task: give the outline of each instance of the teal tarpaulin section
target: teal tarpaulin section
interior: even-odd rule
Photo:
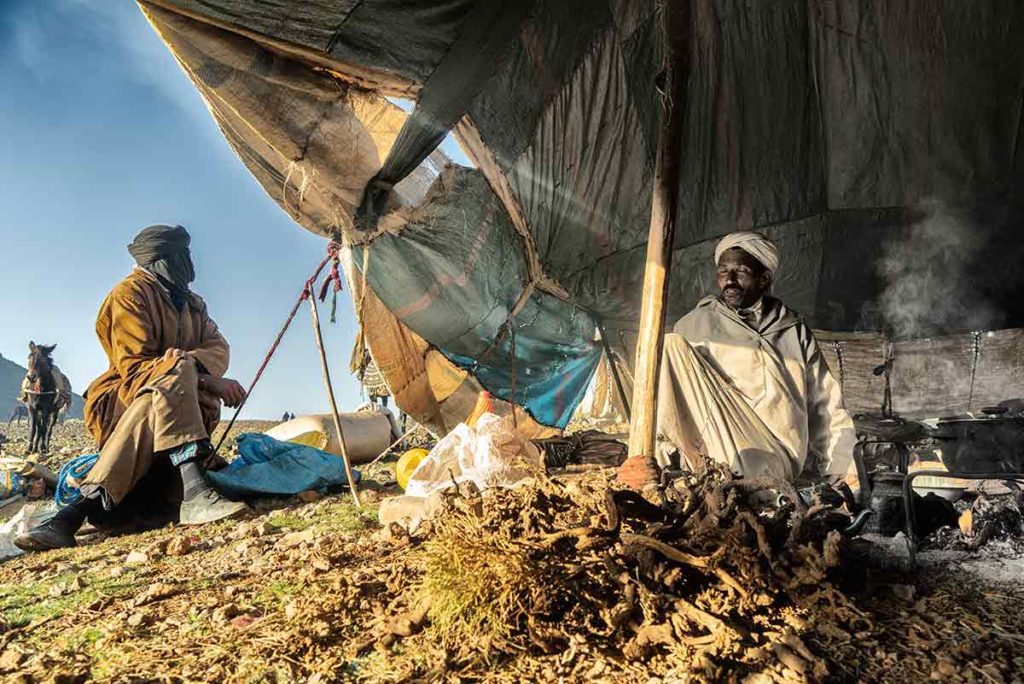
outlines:
[[[240,456],[221,470],[208,472],[205,477],[222,493],[233,498],[241,498],[263,495],[293,495],[308,490],[320,490],[337,488],[348,484],[342,458],[309,446],[280,441],[266,435],[255,433],[246,433],[236,437]],[[354,470],[357,482],[361,475]]]
[[[414,214],[398,235],[382,233],[370,245],[354,249],[356,267],[363,265],[363,250],[370,250],[366,282],[403,324],[432,343],[454,363],[472,372],[484,388],[504,400],[513,400],[543,424],[564,427],[585,392],[602,354],[594,339],[596,323],[585,311],[535,289],[515,316],[510,316],[529,281],[525,259],[507,215],[478,171],[454,167],[445,171],[428,193],[424,208]]]

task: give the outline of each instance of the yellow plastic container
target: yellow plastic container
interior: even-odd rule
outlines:
[[[328,437],[324,432],[318,431],[308,431],[295,436],[287,440],[288,442],[312,447],[320,450],[324,450],[328,443]]]
[[[428,454],[428,450],[421,448],[413,448],[403,453],[398,462],[396,468],[396,478],[399,485],[404,491],[412,474],[421,462]]]

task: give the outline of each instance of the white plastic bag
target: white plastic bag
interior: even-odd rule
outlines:
[[[19,555],[25,552],[13,545],[14,538],[44,523],[55,515],[58,509],[52,499],[41,502],[26,503],[12,518],[0,525],[0,562]]]
[[[507,487],[533,476],[543,469],[543,461],[539,450],[515,429],[510,419],[486,412],[478,418],[476,430],[462,422],[440,441],[423,460],[410,477],[406,490],[406,495],[424,497],[435,491],[466,481],[473,481],[481,491],[489,487]]]
[[[460,423],[434,446],[428,455],[423,459],[410,476],[405,493],[410,496],[425,497],[434,491],[451,485],[452,481],[459,482],[463,481],[463,463],[472,464],[476,437],[475,431],[464,423]]]
[[[514,428],[511,419],[503,418],[491,413],[481,415],[477,423],[477,436],[473,467],[468,473],[482,491],[487,487],[507,487],[533,476],[543,469],[543,460],[539,449]]]

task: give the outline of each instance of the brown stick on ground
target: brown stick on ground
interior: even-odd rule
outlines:
[[[340,449],[346,475],[355,505],[361,509],[361,503],[358,493],[358,487],[354,478],[334,393],[321,331],[320,321],[313,291],[311,284],[308,291],[315,338],[320,358],[325,385],[332,412],[333,421],[338,434]]]
[[[677,598],[674,603],[676,608],[679,613],[694,622],[704,627],[714,634],[717,633],[726,632],[738,636],[739,633],[719,618],[701,609],[682,598]]]
[[[646,535],[623,533],[619,535],[623,543],[641,545],[656,551],[671,560],[688,565],[695,568],[705,570],[714,575],[724,584],[728,586],[744,597],[748,596],[747,590],[730,574],[722,568],[711,567],[706,557],[697,556],[687,553]]]

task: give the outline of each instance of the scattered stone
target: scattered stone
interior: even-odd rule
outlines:
[[[137,607],[165,599],[178,594],[182,593],[183,589],[180,585],[176,585],[158,582],[150,585],[144,592],[135,599],[133,605]]]
[[[250,531],[251,536],[256,537],[266,536],[275,532],[276,528],[266,520],[261,520],[252,524]]]
[[[385,542],[396,544],[408,544],[410,536],[408,531],[400,524],[396,522],[390,522],[382,527],[382,528],[377,534],[378,539]]]
[[[286,619],[291,620],[297,616],[298,612],[298,608],[296,603],[293,599],[285,606],[284,611]]]
[[[112,578],[116,578],[121,576],[125,573],[125,569],[120,566],[116,566],[111,568],[108,575]]]
[[[319,500],[323,498],[323,495],[319,492],[315,490],[306,490],[297,494],[297,498],[302,501],[307,503],[311,503]]]
[[[313,543],[315,536],[312,529],[292,532],[285,535],[276,543],[278,547],[284,549],[294,548],[303,544]]]
[[[11,648],[7,648],[0,656],[0,670],[12,670],[18,668],[25,659],[25,654]]]
[[[429,517],[432,513],[442,502],[441,498],[433,499],[405,495],[388,498],[382,501],[379,509],[378,516],[381,524],[385,526],[392,522],[396,522],[408,528],[413,521]]]
[[[212,614],[212,618],[215,622],[222,623],[227,623],[232,618],[236,616],[240,613],[238,606],[232,603],[228,603],[215,609]]]
[[[50,597],[60,597],[80,591],[85,588],[85,584],[80,578],[76,577],[66,581],[58,583],[52,586],[48,592]]]
[[[165,555],[169,540],[161,540],[151,544],[142,551],[148,555],[151,560],[156,560]]]
[[[144,551],[137,550],[129,553],[125,561],[126,565],[140,565],[150,563],[150,556]]]
[[[147,616],[145,612],[141,611],[137,611],[130,616],[127,620],[127,624],[132,627],[138,627],[142,625],[146,620]]]
[[[376,490],[359,491],[360,501],[364,504],[371,505],[381,502],[382,496],[380,492]]]
[[[98,598],[86,606],[86,609],[90,611],[98,612],[103,610],[112,603],[114,599],[108,596]]]
[[[242,614],[235,617],[230,620],[229,623],[232,627],[239,628],[244,628],[258,621],[258,617],[246,614]]]
[[[173,538],[167,545],[166,552],[168,556],[173,556],[178,557],[186,555],[192,550],[191,538],[184,536]]]

